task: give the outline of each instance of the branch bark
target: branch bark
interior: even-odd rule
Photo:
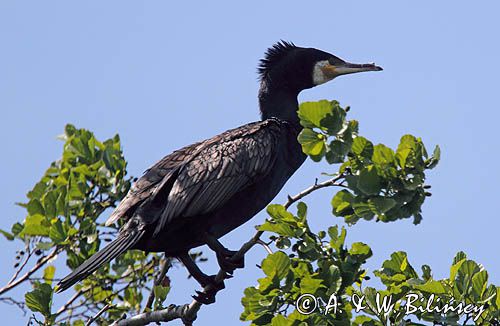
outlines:
[[[133,326],[146,325],[153,322],[166,322],[177,319],[181,319],[186,326],[191,326],[196,319],[198,311],[201,309],[202,304],[194,299],[190,304],[178,305],[173,305],[161,310],[142,313],[132,317],[116,321],[112,326]],[[322,188],[336,186],[342,187],[343,185],[337,182],[346,176],[342,174],[321,183],[317,183],[294,196],[288,196],[288,199],[284,206],[287,210],[293,204],[315,191]],[[257,231],[251,239],[242,245],[238,252],[231,259],[237,261],[244,257],[247,252],[255,245],[261,242],[260,238],[264,231]],[[220,269],[215,278],[216,281],[224,281],[227,277],[227,273]],[[202,290],[206,293],[213,289],[210,285]]]

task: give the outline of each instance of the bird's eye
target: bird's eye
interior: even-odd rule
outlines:
[[[332,57],[328,59],[329,64],[334,66],[338,65],[340,61],[339,59],[335,57]]]

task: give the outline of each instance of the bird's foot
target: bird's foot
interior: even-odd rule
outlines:
[[[219,265],[221,269],[227,273],[232,275],[234,271],[235,270],[239,268],[244,268],[244,257],[241,258],[233,262],[233,258],[237,251],[234,251],[226,249],[223,251],[217,252],[216,254]]]
[[[215,279],[215,275],[209,275],[211,276],[206,275],[206,277],[202,280],[200,280],[200,285],[205,289],[202,291],[196,291],[196,295],[192,296],[195,300],[203,304],[207,305],[215,303],[215,298],[217,293],[221,290],[225,288],[225,285],[223,281],[217,282]],[[209,286],[210,286],[208,290],[204,290]]]

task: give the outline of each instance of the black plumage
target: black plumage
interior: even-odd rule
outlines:
[[[167,256],[178,257],[186,266],[191,274],[204,286],[213,281],[211,277],[203,274],[189,258],[188,251],[193,248],[205,244],[215,251],[220,265],[229,272],[242,265],[228,262],[232,252],[224,248],[217,239],[244,223],[265,207],[276,195],[291,176],[306,159],[296,138],[301,129],[297,115],[298,104],[297,96],[300,91],[311,87],[344,73],[333,74],[325,69],[339,69],[345,65],[362,66],[349,64],[332,55],[316,49],[298,47],[288,42],[279,42],[268,50],[258,69],[261,81],[259,100],[262,120],[227,131],[210,139],[187,146],[165,157],[148,169],[134,185],[107,221],[109,225],[121,218],[126,221],[116,239],[77,268],[60,282],[58,291],[63,291],[90,274],[102,265],[129,249],[138,249],[150,252],[165,252]],[[362,71],[381,69],[373,65],[363,65]],[[214,298],[198,298],[205,303],[213,302]],[[329,63],[339,59],[340,65],[334,66]]]

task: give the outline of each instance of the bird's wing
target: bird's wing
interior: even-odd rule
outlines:
[[[204,147],[178,171],[174,182],[169,190],[167,199],[162,214],[157,222],[156,233],[171,221],[177,218],[201,215],[211,212],[224,204],[235,194],[245,188],[252,185],[259,177],[268,174],[275,161],[276,148],[280,141],[281,129],[278,121],[273,119],[246,125],[242,127],[228,131],[207,141]]]
[[[208,140],[185,147],[165,157],[150,168],[145,173],[134,185],[109,218],[106,224],[110,225],[122,217],[130,218],[139,207],[161,206],[161,214],[155,214],[154,222],[158,223],[156,231],[158,231],[174,218],[181,216],[193,216],[210,212],[223,204],[233,195],[245,187],[250,185],[258,176],[267,174],[274,161],[275,148],[280,140],[280,121],[272,119],[260,122],[252,123],[225,132]]]
[[[111,225],[119,219],[123,217],[128,218],[132,216],[136,208],[158,190],[165,182],[171,178],[175,170],[179,168],[185,162],[189,160],[202,144],[201,142],[184,147],[166,156],[144,172],[143,176],[136,181],[127,194],[110,216],[106,222],[106,225]]]

